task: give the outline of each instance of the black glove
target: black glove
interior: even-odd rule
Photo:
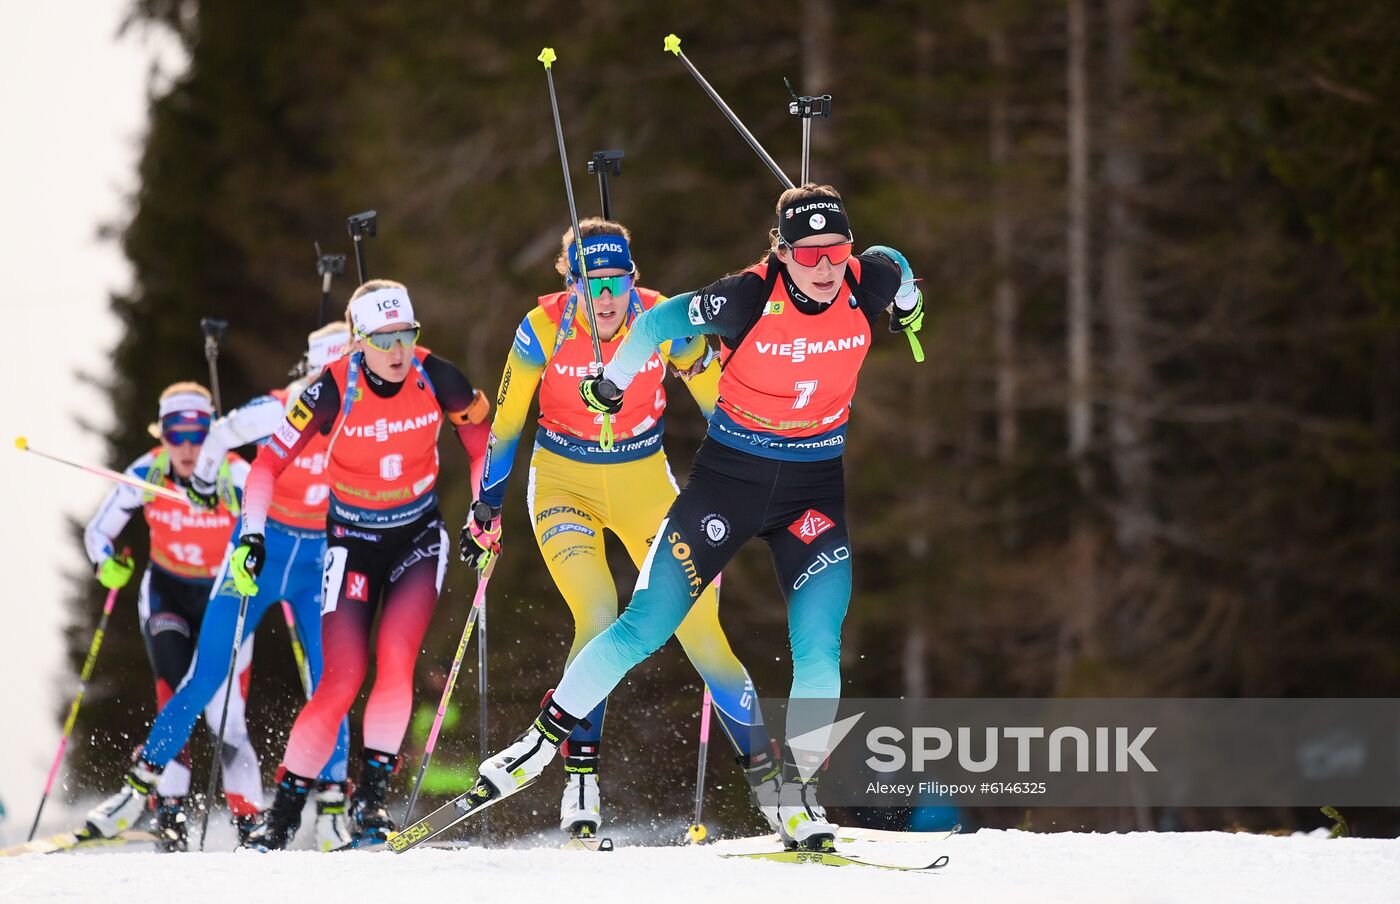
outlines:
[[[607,414],[617,414],[623,408],[623,393],[613,382],[600,375],[586,377],[580,384],[579,393],[586,407],[591,411]]]
[[[478,500],[473,505],[467,521],[459,532],[459,549],[461,560],[475,569],[480,569],[488,563],[491,557],[499,554],[501,546],[501,509]]]
[[[186,488],[186,496],[194,505],[200,508],[210,510],[217,508],[219,501],[216,484],[208,484],[196,477],[192,476]]]

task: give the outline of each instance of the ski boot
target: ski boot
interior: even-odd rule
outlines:
[[[350,804],[351,844],[355,847],[383,844],[396,829],[388,811],[386,800],[390,776],[396,771],[399,760],[398,755],[365,749],[359,781],[354,789]]]
[[[779,830],[787,849],[818,851],[830,851],[835,849],[835,838],[838,827],[828,821],[824,809],[816,800],[818,762],[810,767],[801,769],[786,756],[782,765],[782,784],[779,790],[778,801]]]
[[[243,845],[248,848],[265,851],[282,850],[287,847],[300,825],[302,812],[314,780],[296,775],[279,766],[276,793],[272,804],[263,814],[262,821],[247,832]]]
[[[347,782],[326,782],[317,782],[316,797],[316,847],[323,852],[337,850],[349,846],[353,840],[347,813],[346,790]]]
[[[127,775],[123,788],[87,812],[85,832],[88,836],[111,838],[132,827],[148,807],[150,796],[164,770],[139,759]]]
[[[541,712],[529,728],[510,745],[480,765],[478,782],[471,793],[480,800],[499,799],[512,795],[535,781],[554,757],[570,733],[581,721],[565,712],[554,703],[551,697],[546,697]]]
[[[560,811],[560,829],[576,839],[587,839],[596,837],[601,824],[601,807],[598,777],[599,754],[597,742],[577,742],[567,741],[561,749],[568,778],[561,800]]]
[[[162,852],[186,852],[188,848],[188,821],[184,809],[185,797],[163,796],[159,798],[154,821],[154,830],[158,840],[158,849]]]
[[[782,782],[782,763],[769,749],[758,749],[748,755],[736,757],[736,761],[741,768],[750,791],[751,800],[765,820],[771,831],[782,836],[781,821],[779,817],[779,801]]]
[[[235,815],[233,821],[237,835],[239,848],[248,846],[248,839],[251,833],[265,818],[265,813],[260,811],[250,814],[241,816]]]

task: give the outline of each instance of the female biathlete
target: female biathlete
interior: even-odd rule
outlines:
[[[116,539],[138,509],[142,510],[149,530],[150,561],[141,581],[139,600],[140,626],[156,681],[157,704],[162,713],[192,663],[209,599],[234,529],[249,465],[235,455],[221,455],[214,466],[213,507],[180,504],[123,484],[111,490],[84,531],[85,547],[105,588],[124,587],[134,572],[134,562],[115,553]],[[136,825],[154,791],[157,796],[156,829],[166,850],[185,850],[187,821],[184,806],[191,782],[185,732],[163,755],[163,772],[139,758],[122,791],[87,812],[84,834],[110,837]],[[157,422],[150,429],[162,442],[127,468],[126,474],[155,486],[187,492],[213,417],[211,394],[198,383],[183,382],[170,385],[160,396]],[[252,653],[251,636],[239,656],[240,679],[228,708],[224,762],[226,798],[236,818],[255,818],[263,803],[259,764],[247,735],[243,697]],[[222,682],[216,694],[200,698],[189,718],[192,722],[203,702],[208,724],[217,725],[223,711]],[[232,644],[231,632],[218,652],[220,676],[225,676]],[[150,757],[149,752],[138,749],[138,757]]]
[[[353,334],[353,353],[331,364],[299,397],[257,457],[248,481],[242,533],[229,568],[240,593],[255,594],[268,557],[266,521],[276,479],[320,436],[327,436],[326,475],[330,485],[321,625],[325,665],[321,681],[295,721],[278,775],[275,800],[246,842],[261,849],[283,849],[298,828],[305,797],[335,751],[337,734],[364,680],[368,665],[371,627],[379,610],[375,681],[363,719],[363,762],[349,808],[355,844],[381,842],[393,828],[384,798],[412,712],[414,666],[440,591],[450,545],[437,503],[437,440],[445,415],[478,468],[485,451],[489,402],[453,364],[416,345],[420,331],[406,287],[390,280],[370,280],[354,292],[346,312]]]
[[[527,504],[541,553],[575,620],[570,662],[587,643],[618,619],[618,594],[605,557],[603,529],[614,531],[638,566],[646,558],[658,525],[677,492],[662,445],[666,366],[695,373],[686,384],[707,418],[714,407],[718,365],[710,362],[702,337],[666,340],[642,365],[626,402],[612,419],[615,443],[605,450],[600,443],[601,416],[585,407],[578,394],[581,380],[594,372],[575,238],[571,229],[564,234],[556,266],[566,290],[542,297],[520,324],[503,373],[480,498],[461,536],[463,558],[472,562],[499,544],[501,506],[516,447],[537,385],[541,411],[530,465]],[[752,750],[761,723],[756,692],[719,625],[717,593],[711,587],[700,594],[693,610],[674,633],[712,692],[722,725],[752,783],[776,781],[776,760],[764,743]],[[610,361],[636,320],[664,298],[655,291],[638,287],[626,227],[596,217],[579,223],[603,360]],[[599,752],[606,700],[602,700],[572,732],[562,749],[568,778],[560,806],[560,829],[581,836],[595,835],[602,820],[599,787]]]
[[[598,412],[624,411],[622,391],[632,385],[659,342],[700,332],[721,336],[725,367],[719,382],[719,400],[687,483],[660,524],[626,612],[579,652],[535,721],[515,743],[485,762],[471,794],[488,805],[535,780],[568,736],[634,665],[646,658],[676,630],[704,588],[749,538],[759,536],[769,545],[787,603],[794,673],[790,697],[820,704],[790,707],[786,734],[791,740],[829,723],[840,695],[840,630],[851,592],[850,544],[845,515],[842,453],[848,412],[876,317],[893,304],[891,330],[917,332],[922,322],[922,299],[902,254],[880,246],[854,257],[845,207],[834,188],[809,184],[784,192],[777,202],[778,227],[767,259],[741,273],[661,303],[638,319],[600,377],[585,378],[579,389],[586,403]],[[826,753],[784,747],[778,806],[782,835],[789,844],[814,849],[831,847],[835,831],[815,797],[815,768]]]
[[[326,436],[316,436],[276,480],[266,528],[267,571],[274,579],[261,581],[259,592],[250,599],[239,658],[251,654],[251,637],[267,609],[285,599],[292,607],[314,687],[322,671],[320,635],[321,574],[325,548],[325,523],[329,488],[325,474]],[[93,811],[88,818],[94,829],[110,833],[140,801],[141,788],[163,770],[187,740],[200,710],[225,687],[228,662],[241,600],[226,572],[220,574],[213,599],[205,614],[193,666],[159,714],[143,746],[140,759],[123,788]],[[342,355],[348,345],[348,327],[338,322],[308,335],[308,374],[289,385],[253,400],[214,423],[202,447],[187,491],[193,500],[209,510],[217,505],[217,470],[231,449],[267,439],[285,419],[286,412],[302,391],[316,379],[325,365]],[[334,755],[321,772],[317,792],[317,845],[326,850],[342,847],[350,841],[345,814],[345,789],[348,730],[343,720]],[[242,841],[261,814],[235,812],[235,822]]]

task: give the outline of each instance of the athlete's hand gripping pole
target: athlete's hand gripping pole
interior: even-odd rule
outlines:
[[[43,458],[81,470],[112,482],[124,484],[139,489],[148,494],[186,505],[193,508],[194,504],[184,494],[168,488],[151,484],[144,480],[132,477],[123,473],[98,466],[84,464],[36,449],[30,445],[25,437],[20,436],[14,441],[17,449],[29,452]]]
[[[58,772],[75,724],[78,712],[93,671],[98,654],[120,587],[112,587],[107,594],[101,616],[80,674],[80,684],[63,727],[58,749],[48,774],[46,782],[27,840],[32,841],[36,833],[42,812]],[[130,549],[124,549],[121,557],[130,560]]]
[[[552,64],[558,58],[553,48],[544,47],[537,58],[543,65],[546,72],[554,123],[561,161],[577,257],[580,271],[578,282],[583,294],[594,358],[594,367],[600,369],[604,365],[598,334],[596,316],[587,274],[587,269],[574,196],[560,117],[559,108],[552,75]],[[605,452],[611,450],[614,441],[610,412],[602,414],[602,426],[599,439],[600,447]]]
[[[459,642],[440,700],[436,715],[426,742],[423,757],[406,806],[401,824],[405,826],[411,825],[413,810],[432,757],[440,731],[471,636],[484,607],[486,587],[494,567],[493,557],[478,575],[477,586],[471,610]]]
[[[665,37],[663,44],[664,50],[674,54],[683,64],[701,87],[715,103],[763,161],[779,180],[785,188],[794,188],[794,184],[748,129],[680,49],[681,39],[673,33]]]

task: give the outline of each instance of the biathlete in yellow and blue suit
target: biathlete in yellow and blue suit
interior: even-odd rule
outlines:
[[[639,568],[647,556],[660,524],[679,491],[662,446],[666,392],[662,382],[668,365],[686,377],[687,387],[707,418],[714,410],[719,369],[701,337],[663,341],[646,360],[620,411],[612,417],[613,445],[605,450],[600,440],[604,418],[583,405],[579,383],[593,373],[593,355],[573,231],[565,232],[555,269],[565,278],[565,291],[543,296],[519,325],[502,377],[480,496],[461,535],[463,557],[472,563],[499,543],[501,508],[515,453],[537,386],[540,415],[529,471],[527,503],[540,551],[575,620],[575,632],[569,660],[618,619],[619,597],[605,557],[603,530],[612,530]],[[757,697],[749,675],[732,650],[719,622],[717,591],[713,585],[705,590],[676,632],[679,643],[711,691],[719,718],[752,787],[777,780],[777,760],[764,743]],[[579,223],[603,361],[610,360],[638,317],[664,299],[658,292],[637,286],[627,229],[616,222],[591,217]],[[599,790],[599,755],[606,699],[571,732],[562,750],[569,779],[559,809],[561,829],[576,835],[595,834],[602,820]]]

